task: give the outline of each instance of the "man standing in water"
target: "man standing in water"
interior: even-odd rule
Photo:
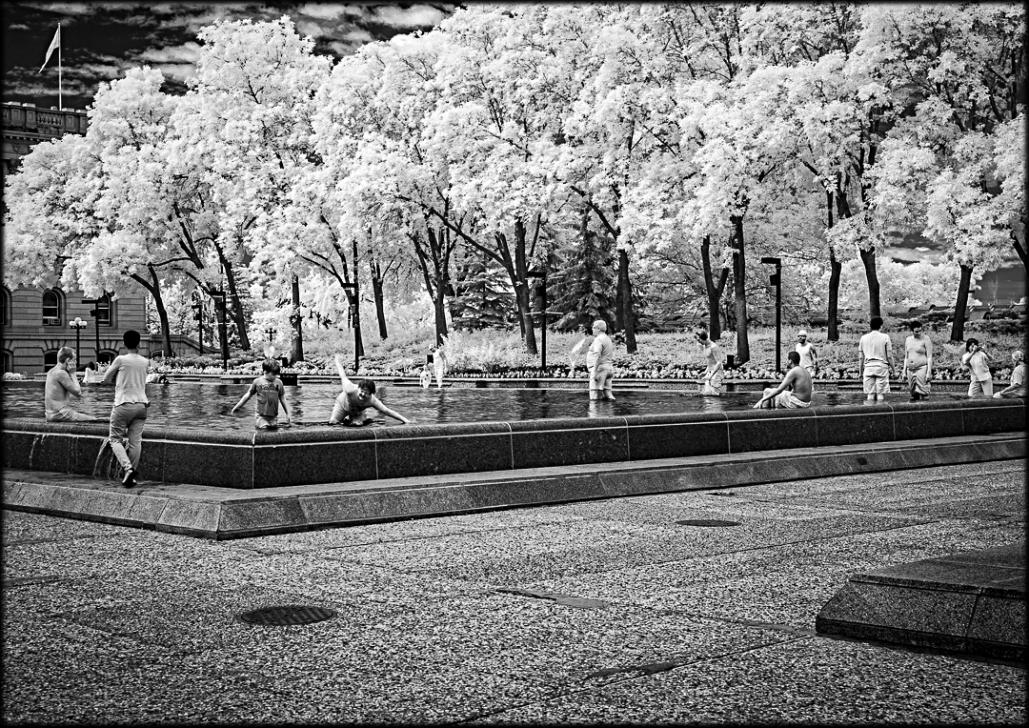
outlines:
[[[81,397],[81,387],[75,376],[77,360],[75,350],[69,347],[62,347],[58,353],[58,363],[47,373],[44,404],[46,422],[63,422],[96,421],[94,417],[75,411],[70,405],[71,397]]]
[[[594,401],[599,399],[614,400],[612,389],[614,372],[612,363],[614,346],[610,338],[606,333],[607,325],[605,321],[599,319],[593,322],[592,331],[595,338],[590,346],[586,356],[586,363],[589,376],[589,399]]]
[[[792,366],[778,387],[764,389],[762,398],[755,404],[753,408],[806,408],[810,406],[812,393],[812,381],[811,376],[807,369],[801,365],[800,355],[796,350],[787,354],[788,360]]]
[[[705,358],[707,366],[701,382],[700,394],[721,396],[724,377],[723,362],[725,358],[719,345],[710,339],[706,330],[702,329],[697,332],[697,338],[702,348],[702,354]]]
[[[912,401],[917,401],[928,396],[931,390],[932,354],[932,341],[923,334],[921,321],[912,320],[909,325],[912,332],[905,340],[905,356],[902,377],[906,379]]]
[[[110,418],[109,440],[112,452],[124,470],[122,485],[129,489],[138,483],[137,470],[141,454],[141,442],[149,404],[145,387],[149,360],[137,353],[141,335],[136,330],[127,330],[122,337],[127,353],[116,357],[105,373],[102,385],[115,384],[115,399]]]
[[[817,353],[812,343],[807,340],[808,335],[806,331],[802,329],[797,333],[798,341],[794,348],[800,358],[800,366],[804,367],[813,378],[817,371]]]
[[[881,317],[875,316],[870,319],[870,331],[862,336],[859,342],[859,365],[863,378],[863,389],[867,396],[866,400],[872,402],[885,399],[890,390],[890,377],[893,372],[891,357],[891,343],[889,337],[881,331],[883,321]]]

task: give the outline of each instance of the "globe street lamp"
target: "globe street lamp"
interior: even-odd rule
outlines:
[[[69,325],[75,329],[76,335],[76,345],[75,350],[77,360],[80,356],[80,341],[81,329],[88,326],[88,322],[78,317],[73,320],[69,321]]]

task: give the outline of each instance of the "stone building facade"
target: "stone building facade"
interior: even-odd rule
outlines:
[[[141,353],[149,352],[149,338],[146,334],[146,303],[144,291],[119,295],[116,301],[105,295],[98,304],[84,303],[81,291],[22,287],[11,290],[5,285],[2,290],[3,371],[30,375],[46,371],[55,364],[58,349],[62,346],[75,346],[78,339],[80,367],[91,361],[109,361],[119,353],[122,332],[131,328],[142,332]],[[86,111],[71,109],[39,109],[33,104],[3,102],[2,107],[3,153],[3,175],[16,172],[22,159],[36,143],[68,134],[85,134],[88,121]],[[81,328],[74,327],[80,321]]]

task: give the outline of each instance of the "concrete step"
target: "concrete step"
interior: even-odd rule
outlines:
[[[596,464],[542,467],[511,470],[260,488],[245,490],[202,485],[148,482],[128,491],[117,482],[64,473],[7,469],[3,487],[3,508],[161,530],[209,539],[228,539],[404,519],[607,498],[717,488],[962,463],[1025,458],[1025,433],[1005,433],[815,448],[801,448]]]

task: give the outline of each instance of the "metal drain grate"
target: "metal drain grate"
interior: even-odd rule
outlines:
[[[740,525],[739,522],[727,520],[707,519],[691,519],[687,520],[675,521],[679,525],[705,527],[727,527]]]
[[[241,621],[252,624],[284,626],[309,624],[329,619],[336,616],[336,611],[320,607],[299,605],[285,605],[268,607],[238,614],[237,618]]]

